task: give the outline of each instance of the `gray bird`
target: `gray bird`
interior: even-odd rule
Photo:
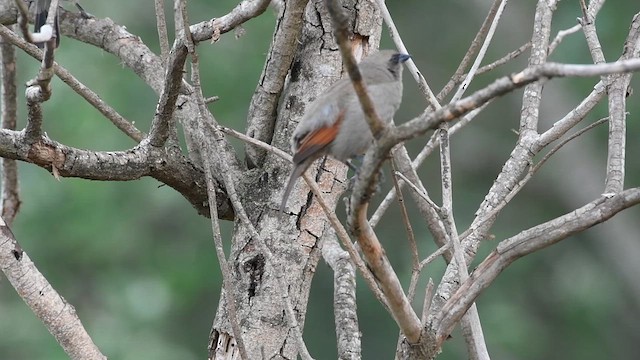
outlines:
[[[338,81],[310,105],[293,133],[292,142],[293,162],[294,166],[282,199],[280,210],[284,211],[287,200],[296,181],[316,159],[327,154],[340,161],[344,162],[356,156],[364,154],[373,142],[373,137],[350,79],[346,77]],[[402,63],[408,60],[411,56],[390,50],[382,50],[367,57],[359,64],[359,68],[377,112],[382,121],[390,122],[400,105],[402,98]]]

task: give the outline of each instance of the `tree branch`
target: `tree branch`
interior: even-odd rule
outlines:
[[[505,94],[513,90],[543,79],[548,79],[556,77],[589,77],[617,73],[640,72],[640,59],[630,59],[615,62],[595,65],[562,64],[549,62],[544,64],[527,68],[520,72],[506,77],[499,78],[491,84],[483,89],[479,90],[473,94],[456,102],[445,106],[440,110],[422,115],[403,124],[390,132],[389,136],[379,141],[380,145],[386,148],[393,144],[420,136],[436,128],[440,122],[454,120],[480,106],[491,99]]]
[[[208,209],[203,205],[207,200],[203,173],[181,154],[170,153],[170,150],[145,146],[137,146],[129,150],[123,151],[104,152],[83,150],[66,146],[44,137],[32,144],[28,144],[21,132],[6,130],[0,130],[0,157],[30,162],[50,171],[55,167],[61,177],[74,177],[94,180],[113,181],[124,181],[135,180],[145,176],[150,176],[180,192],[196,209],[202,215],[208,216]],[[222,219],[232,219],[234,215],[224,191],[218,186],[218,211]]]
[[[55,74],[73,90],[95,108],[109,120],[119,129],[135,141],[139,142],[143,139],[144,134],[106,103],[94,92],[79,81],[68,71],[63,67],[54,62],[53,69]],[[20,38],[13,32],[4,26],[0,26],[0,36],[38,60],[42,61],[43,56],[43,52],[39,49]]]
[[[1,128],[15,131],[17,122],[17,78],[16,80],[17,67],[15,49],[9,42],[2,40],[0,44],[0,78],[2,83],[0,85],[0,117],[2,120]],[[2,188],[1,192],[2,210],[1,216],[10,227],[19,210],[21,202],[19,194],[18,175],[16,160],[3,158],[0,161],[0,170],[2,178]]]
[[[95,359],[106,359],[94,343],[79,319],[73,306],[69,303],[59,294],[55,290],[42,274],[37,269],[32,261],[17,242],[12,232],[5,222],[0,217],[0,267],[11,284],[18,294],[31,309],[34,314],[43,322],[47,329],[55,338],[69,357],[74,360]]]
[[[468,280],[462,284],[441,309],[439,317],[434,320],[433,327],[436,331],[436,337],[439,345],[445,340],[457,322],[482,291],[491,285],[498,275],[508,266],[516,260],[524,256],[549,246],[607,220],[623,210],[640,203],[640,188],[632,188],[609,197],[603,196],[576,210],[552,220],[521,232],[517,235],[500,242],[497,247],[475,270]]]
[[[338,353],[338,359],[361,359],[361,334],[358,322],[356,295],[356,275],[355,270],[348,253],[340,248],[334,232],[325,232],[322,247],[322,255],[326,263],[332,268],[334,275],[334,301],[333,299]]]
[[[297,41],[302,29],[304,11],[309,0],[296,0],[283,3],[284,11],[279,18],[274,33],[273,38],[259,82],[250,103],[247,118],[247,135],[266,143],[271,143],[277,116],[277,109],[284,86],[286,77],[292,63],[297,45]],[[263,163],[266,152],[255,147],[246,146],[246,161],[251,168]]]
[[[148,138],[150,145],[157,147],[163,147],[169,136],[170,124],[174,118],[175,106],[177,101],[183,80],[184,66],[187,56],[187,52],[184,45],[181,41],[177,40],[174,44],[173,48],[166,63],[166,75],[163,87],[153,120]]]
[[[350,223],[353,233],[356,237],[361,248],[374,275],[378,281],[388,301],[390,311],[396,322],[402,330],[410,343],[418,342],[421,330],[419,319],[413,310],[391,265],[386,257],[385,253],[367,219],[366,212],[367,207],[365,202],[352,203],[354,221]],[[325,0],[325,4],[332,18],[336,39],[340,48],[344,63],[362,107],[368,124],[375,138],[379,138],[389,127],[381,121],[368,94],[363,80],[352,53],[348,30],[347,21],[337,0]],[[377,174],[370,174],[369,180],[375,178]]]

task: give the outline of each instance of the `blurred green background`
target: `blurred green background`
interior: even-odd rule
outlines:
[[[219,296],[220,273],[213,248],[208,220],[199,216],[179,194],[149,178],[120,184],[66,178],[57,182],[49,173],[32,165],[19,164],[22,208],[12,228],[19,242],[60,294],[75,306],[85,326],[103,352],[113,359],[205,359],[207,339]],[[477,301],[490,354],[496,359],[635,359],[640,348],[640,223],[640,209],[630,209],[607,223],[516,262]],[[503,212],[492,230],[497,241],[589,202],[603,191],[607,133],[605,124],[566,146]],[[416,63],[436,92],[447,82],[483,20],[491,1],[429,2],[415,0],[389,3],[389,8]],[[452,139],[454,191],[458,229],[465,229],[516,141],[522,90],[493,102],[479,118]],[[210,108],[219,123],[243,131],[249,102],[262,68],[276,18],[270,10],[244,25],[246,32],[239,40],[227,33],[215,44],[204,43],[199,47],[205,96],[221,96]],[[113,56],[64,37],[56,60],[145,132],[155,111],[156,95]],[[70,146],[99,150],[123,150],[135,145],[56,78],[53,98],[44,105],[46,133],[52,138]],[[63,352],[2,276],[0,286],[0,359],[66,359]],[[318,359],[336,358],[332,300],[332,273],[322,262],[313,284],[304,336],[312,355]],[[387,359],[393,356],[398,327],[361,282],[358,297],[364,359]],[[102,2],[86,0],[82,5],[96,17],[109,17],[143,39],[154,51],[159,52],[152,1]],[[527,41],[532,31],[534,2],[510,2],[484,63],[493,61]],[[546,83],[540,128],[546,129],[590,92],[597,79],[561,79]],[[619,57],[632,15],[640,10],[636,2],[608,2],[597,19],[598,32],[608,62]],[[399,226],[398,207],[394,206],[378,229],[393,264],[407,287],[410,271],[409,251]],[[640,186],[638,96],[628,97],[627,187]],[[590,63],[590,56],[581,32],[568,36],[550,59],[561,62]],[[190,0],[190,22],[198,22],[226,14],[237,2]],[[412,80],[405,73],[405,101],[395,120],[401,123],[420,113],[426,105]],[[552,33],[573,26],[581,14],[577,2],[560,2]],[[420,171],[435,202],[440,202],[438,157],[431,157]],[[479,76],[469,90],[477,89],[498,76],[523,68],[528,54],[491,74]],[[444,347],[441,359],[459,359],[467,357],[462,338],[458,331]],[[417,216],[413,222],[423,258],[435,249],[426,228]],[[39,63],[19,52],[19,80],[21,84],[34,76]],[[445,266],[439,259],[424,275],[438,280]],[[607,115],[606,100],[588,117],[587,124]],[[424,138],[408,143],[411,154],[417,153]],[[496,242],[486,242],[479,255],[487,254]],[[21,103],[19,126],[24,126],[25,108]],[[223,223],[226,242],[230,237],[230,223]],[[392,47],[385,32],[382,47]],[[415,307],[421,308],[422,296],[418,296]],[[424,292],[424,280],[418,292]]]

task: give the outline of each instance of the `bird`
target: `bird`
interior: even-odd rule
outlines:
[[[339,80],[311,103],[293,133],[291,144],[293,167],[281,201],[280,211],[284,212],[287,200],[297,180],[317,158],[328,155],[344,163],[354,157],[364,154],[373,142],[373,137],[360,103],[349,77]],[[368,56],[358,64],[369,95],[381,120],[387,123],[391,121],[402,100],[402,64],[409,59],[410,55],[391,50],[381,50]]]
[[[51,1],[52,0],[36,0],[34,27],[34,32],[40,32],[40,28],[45,25]],[[54,24],[54,29],[56,37],[56,48],[59,46],[60,42],[59,23],[57,13],[56,14]],[[67,0],[73,3],[78,9],[83,18],[89,18],[91,17],[77,1],[78,0]],[[40,48],[44,47],[44,44],[40,43],[35,44]]]

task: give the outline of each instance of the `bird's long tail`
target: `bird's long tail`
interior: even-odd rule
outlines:
[[[280,210],[282,212],[284,212],[286,204],[294,185],[295,185],[296,181],[305,171],[308,166],[308,164],[301,163],[303,164],[296,164],[293,169],[291,173],[281,201]]]

